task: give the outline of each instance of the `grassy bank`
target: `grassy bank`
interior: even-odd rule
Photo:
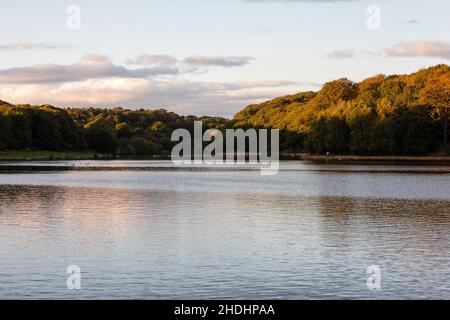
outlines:
[[[101,154],[95,152],[89,151],[84,152],[74,151],[61,152],[59,151],[33,151],[25,150],[23,151],[0,151],[0,160],[15,160],[19,161],[28,160],[75,160],[102,159],[106,159],[111,158],[111,155]]]

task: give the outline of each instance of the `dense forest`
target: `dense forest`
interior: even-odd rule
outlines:
[[[439,65],[408,75],[378,75],[355,83],[345,78],[326,83],[319,92],[305,92],[278,98],[261,104],[249,106],[234,116],[234,125],[244,127],[277,128],[282,129],[281,148],[285,150],[304,151],[320,154],[328,152],[339,154],[377,155],[426,154],[441,150],[445,152],[448,140],[448,124],[450,117],[450,67],[446,65]]]
[[[177,128],[185,128],[192,131],[194,121],[202,121],[204,128],[222,128],[227,120],[219,117],[207,117],[181,116],[163,109],[155,110],[128,110],[120,108],[110,109],[86,108],[74,108],[62,109],[47,105],[40,106],[20,105],[12,105],[0,100],[0,150],[48,150],[55,151],[92,150],[104,153],[117,154],[164,154],[170,152],[173,145],[171,138],[172,131]]]
[[[181,116],[163,109],[155,110],[129,110],[125,109],[73,108],[63,109],[50,106],[13,105],[0,100],[0,150],[50,150],[54,151],[89,150],[114,154],[162,154],[170,152],[173,144],[170,139],[172,131],[177,128],[192,130],[193,122],[201,119],[204,129],[217,128],[223,130],[227,128],[277,128],[281,130],[281,149],[285,151],[343,154],[378,155],[409,154],[427,154],[439,151],[447,152],[448,126],[450,115],[450,66],[439,65],[408,75],[378,75],[357,83],[344,78],[327,83],[317,92],[303,92],[279,98],[260,104],[248,106],[237,114],[232,120],[216,117]]]

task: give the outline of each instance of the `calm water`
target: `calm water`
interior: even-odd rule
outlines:
[[[32,163],[0,163],[0,298],[180,298],[184,299],[205,298],[269,299],[324,298],[450,298],[450,167],[444,166],[334,165],[293,162],[283,162],[281,171],[275,176],[263,176],[256,170],[239,167],[206,168],[198,167],[175,167],[170,162],[130,161]],[[67,290],[66,285],[68,265],[79,265],[82,271],[81,290]],[[377,264],[381,269],[381,290],[368,290],[366,268]]]

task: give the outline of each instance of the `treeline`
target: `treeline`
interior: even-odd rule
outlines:
[[[234,125],[242,127],[277,128],[282,129],[281,148],[285,150],[308,152],[322,154],[329,152],[339,154],[381,155],[404,154],[427,154],[446,147],[448,140],[448,124],[450,117],[450,67],[446,65],[439,65],[408,75],[395,75],[391,76],[377,75],[356,84],[346,78],[326,83],[319,92],[305,92],[278,98],[261,104],[249,106],[234,116]]]
[[[163,109],[157,110],[128,110],[120,108],[110,109],[102,109],[94,108],[82,109],[76,108],[62,109],[47,105],[42,106],[12,105],[0,100],[0,150],[49,150],[53,151],[88,150],[93,150],[104,153],[119,154],[133,154],[148,155],[169,153],[174,143],[170,141],[172,131],[177,128],[185,128],[192,131],[194,121],[202,121],[205,128],[222,128],[227,119],[216,117],[181,116]]]
[[[450,66],[438,65],[409,75],[377,76],[355,83],[345,78],[327,83],[317,92],[305,92],[278,98],[261,104],[251,105],[239,112],[232,120],[216,117],[181,116],[165,110],[77,108],[62,109],[51,106],[12,105],[0,100],[0,150],[49,150],[53,151],[88,150],[114,154],[168,154],[175,143],[170,140],[173,129],[184,128],[192,131],[194,121],[202,120],[204,130],[211,128],[276,128],[281,130],[280,145],[282,151],[343,154],[376,155],[426,154],[446,149],[448,139],[448,123],[450,119]]]

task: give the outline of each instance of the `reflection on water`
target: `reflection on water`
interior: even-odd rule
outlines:
[[[450,232],[450,197],[448,193],[449,174],[411,174],[352,172],[314,172],[286,170],[273,177],[264,177],[254,172],[178,172],[163,170],[148,172],[68,172],[12,174],[0,174],[0,298],[289,298],[450,298]],[[75,264],[82,268],[82,289],[77,291],[66,290],[66,267]],[[377,264],[382,270],[382,288],[377,292],[366,288],[366,267]]]

